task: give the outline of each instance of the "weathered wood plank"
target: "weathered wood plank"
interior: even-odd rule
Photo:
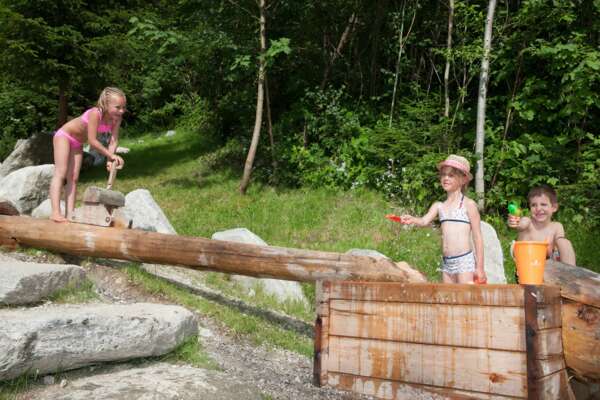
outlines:
[[[313,359],[313,384],[317,386],[323,385],[328,373],[327,367],[328,363],[329,343],[329,328],[330,324],[329,319],[329,298],[331,282],[316,281],[316,291],[317,315],[315,325],[314,358]]]
[[[406,303],[367,302],[340,300],[332,300],[330,308],[330,335],[420,343],[517,351],[525,351],[525,338],[524,331],[525,323],[523,309],[515,307],[501,307]],[[544,318],[551,315],[549,311],[537,317],[549,326],[551,321],[559,325],[552,330],[548,329],[540,331],[541,348],[548,354],[563,353],[560,341],[560,308],[549,306],[559,314],[550,318]]]
[[[406,342],[518,351],[525,352],[524,319],[523,309],[515,307],[501,307],[408,303],[365,302],[342,300],[331,300],[330,333],[332,335]]]
[[[159,264],[179,265],[191,268],[252,276],[299,281],[331,280],[402,281],[415,279],[416,274],[421,275],[405,263],[395,263],[387,259],[336,253],[247,244],[126,229],[111,228],[71,223],[58,224],[52,221],[19,216],[0,216],[0,244],[14,239],[20,245],[47,249],[81,256],[104,257]]]
[[[390,282],[372,285],[367,282],[337,282],[332,287],[331,298],[335,299],[396,302],[408,302],[455,305],[475,305],[523,307],[523,287],[519,285],[455,285],[428,283],[413,283],[402,285]],[[560,287],[545,286],[535,286],[536,302],[540,304],[555,304],[560,303]]]
[[[83,196],[83,202],[88,203],[97,203],[110,206],[119,207],[123,207],[125,204],[125,196],[120,192],[112,190],[91,186],[86,189]]]
[[[569,379],[566,370],[563,369],[540,379],[537,383],[539,399],[548,400],[575,400],[574,394],[569,384]]]
[[[525,399],[525,397],[506,396],[479,392],[466,391],[425,385],[420,385],[375,378],[358,376],[334,372],[330,372],[326,384],[336,387],[340,389],[368,395],[387,400],[397,400],[401,399],[412,400],[503,400]]]
[[[483,349],[476,349],[397,342],[387,342],[383,341],[330,336],[328,367],[329,373],[337,372],[365,377],[369,377],[434,386],[442,388],[449,388],[508,396],[524,397],[527,393],[527,366],[525,353]]]

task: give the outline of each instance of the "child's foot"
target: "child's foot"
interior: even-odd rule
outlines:
[[[52,215],[51,214],[50,219],[56,222],[61,223],[68,222],[67,218],[61,215]]]

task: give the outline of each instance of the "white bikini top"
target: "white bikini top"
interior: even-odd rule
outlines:
[[[464,194],[463,194],[460,201],[458,208],[452,209],[447,213],[444,210],[441,204],[438,205],[438,210],[440,223],[449,222],[456,222],[470,224],[470,220],[465,207],[463,207]]]

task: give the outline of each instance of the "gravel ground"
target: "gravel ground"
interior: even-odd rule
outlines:
[[[204,349],[226,374],[235,377],[238,382],[256,386],[271,399],[318,399],[345,400],[352,399],[369,400],[374,398],[353,393],[338,391],[328,387],[318,388],[312,384],[313,365],[311,359],[289,351],[253,345],[242,337],[237,337],[219,322],[198,313],[200,335]],[[119,262],[105,261],[95,262],[83,261],[75,258],[44,254],[35,255],[18,253],[13,253],[9,255],[23,261],[47,263],[60,263],[65,262],[84,266],[87,270],[88,278],[93,281],[102,301],[116,303],[151,302],[168,303],[166,299],[146,292],[130,282],[127,276],[118,268]],[[91,375],[112,368],[120,368],[112,366],[85,368],[64,373],[61,379],[70,380]],[[43,386],[35,384],[30,391],[19,396],[20,400],[34,399]]]

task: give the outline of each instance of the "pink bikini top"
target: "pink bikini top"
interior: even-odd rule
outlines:
[[[84,113],[81,117],[82,121],[87,124],[89,120],[89,114],[93,111],[95,110],[99,115],[99,124],[97,128],[97,132],[104,133],[108,132],[112,132],[113,126],[112,124],[105,124],[102,120],[102,115],[98,107],[92,107],[84,112]]]

